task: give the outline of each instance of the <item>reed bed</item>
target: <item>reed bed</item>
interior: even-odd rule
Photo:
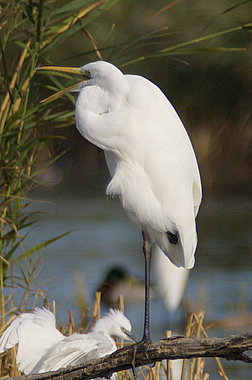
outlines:
[[[34,277],[34,272],[39,265],[32,258],[34,254],[66,234],[44,241],[29,249],[25,249],[25,241],[36,219],[36,214],[28,210],[31,202],[28,198],[28,194],[32,188],[41,185],[41,178],[50,165],[54,164],[65,152],[55,149],[55,141],[59,142],[63,138],[55,133],[49,133],[57,127],[66,127],[74,124],[73,110],[59,108],[40,103],[42,92],[62,89],[62,85],[56,77],[52,76],[48,80],[40,81],[35,74],[35,68],[46,63],[51,63],[52,55],[58,45],[72,36],[97,18],[112,6],[117,0],[102,0],[86,2],[80,1],[70,1],[65,5],[59,6],[57,0],[41,0],[37,2],[13,0],[1,1],[0,24],[0,130],[0,307],[1,327],[5,328],[5,321],[9,314],[16,309],[22,311],[32,285]],[[13,298],[13,290],[16,286],[24,290],[23,302],[17,307]],[[70,95],[69,100],[74,101],[74,97]],[[15,270],[18,266],[18,276]]]

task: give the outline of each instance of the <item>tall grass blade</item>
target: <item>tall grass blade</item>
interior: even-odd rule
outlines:
[[[15,264],[29,257],[36,252],[40,251],[41,250],[54,242],[66,236],[72,232],[73,232],[72,230],[59,236],[46,241],[35,246],[29,249],[21,255],[14,261],[14,265]]]

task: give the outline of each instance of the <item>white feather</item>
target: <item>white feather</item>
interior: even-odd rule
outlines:
[[[54,314],[44,308],[35,308],[34,313],[24,313],[18,316],[15,321],[13,321],[1,338],[0,343],[0,352],[3,352],[17,344],[19,345],[18,347],[17,362],[20,364],[19,369],[26,374],[35,373],[34,370],[35,365],[52,347],[60,342],[64,337],[56,328]]]
[[[129,336],[124,331],[131,332],[131,325],[129,321],[120,311],[111,309],[109,314],[96,322],[93,332],[82,334],[75,333],[66,337],[57,330],[55,324],[55,317],[49,310],[36,308],[33,313],[25,313],[20,315],[8,328],[0,339],[0,353],[18,344],[18,350],[17,361],[20,370],[26,374],[31,374],[52,371],[72,365],[82,364],[89,360],[101,357],[110,354],[116,350],[116,346],[114,341],[111,336],[114,335],[129,340]],[[117,376],[112,377],[116,380]]]
[[[76,116],[77,128],[84,137],[105,151],[105,155],[112,179],[107,188],[107,194],[113,196],[119,196],[124,208],[135,224],[146,230],[175,265],[187,268],[192,268],[194,264],[194,254],[197,243],[195,220],[201,200],[201,184],[199,171],[195,155],[188,135],[181,121],[173,107],[159,88],[143,77],[132,75],[123,75],[121,71],[111,64],[101,61],[85,65],[82,69],[92,72],[92,79],[82,86],[76,104]],[[178,244],[170,244],[167,232],[178,233]]]

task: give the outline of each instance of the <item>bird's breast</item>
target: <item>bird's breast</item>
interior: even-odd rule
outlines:
[[[118,161],[115,165],[110,167],[112,170],[111,172],[112,178],[107,187],[106,194],[111,197],[118,196],[120,199],[125,210],[134,223],[143,228],[145,226],[152,226],[152,228],[164,231],[172,227],[172,223],[164,212],[161,204],[158,200],[153,190],[153,187],[150,179],[141,165],[137,162],[133,163]]]

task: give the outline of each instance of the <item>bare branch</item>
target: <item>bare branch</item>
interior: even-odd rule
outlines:
[[[248,356],[244,352],[252,349],[252,332],[244,334],[234,335],[223,338],[203,338],[173,337],[161,340],[154,343],[140,343],[120,349],[112,354],[102,358],[90,361],[82,365],[68,368],[57,371],[34,375],[21,376],[15,377],[15,380],[46,380],[48,379],[59,380],[92,379],[98,377],[104,377],[108,378],[114,372],[132,368],[132,361],[134,349],[136,353],[135,358],[135,367],[153,363],[167,359],[178,359],[202,357],[220,357],[229,360],[238,360],[247,363],[252,363],[252,357]]]

